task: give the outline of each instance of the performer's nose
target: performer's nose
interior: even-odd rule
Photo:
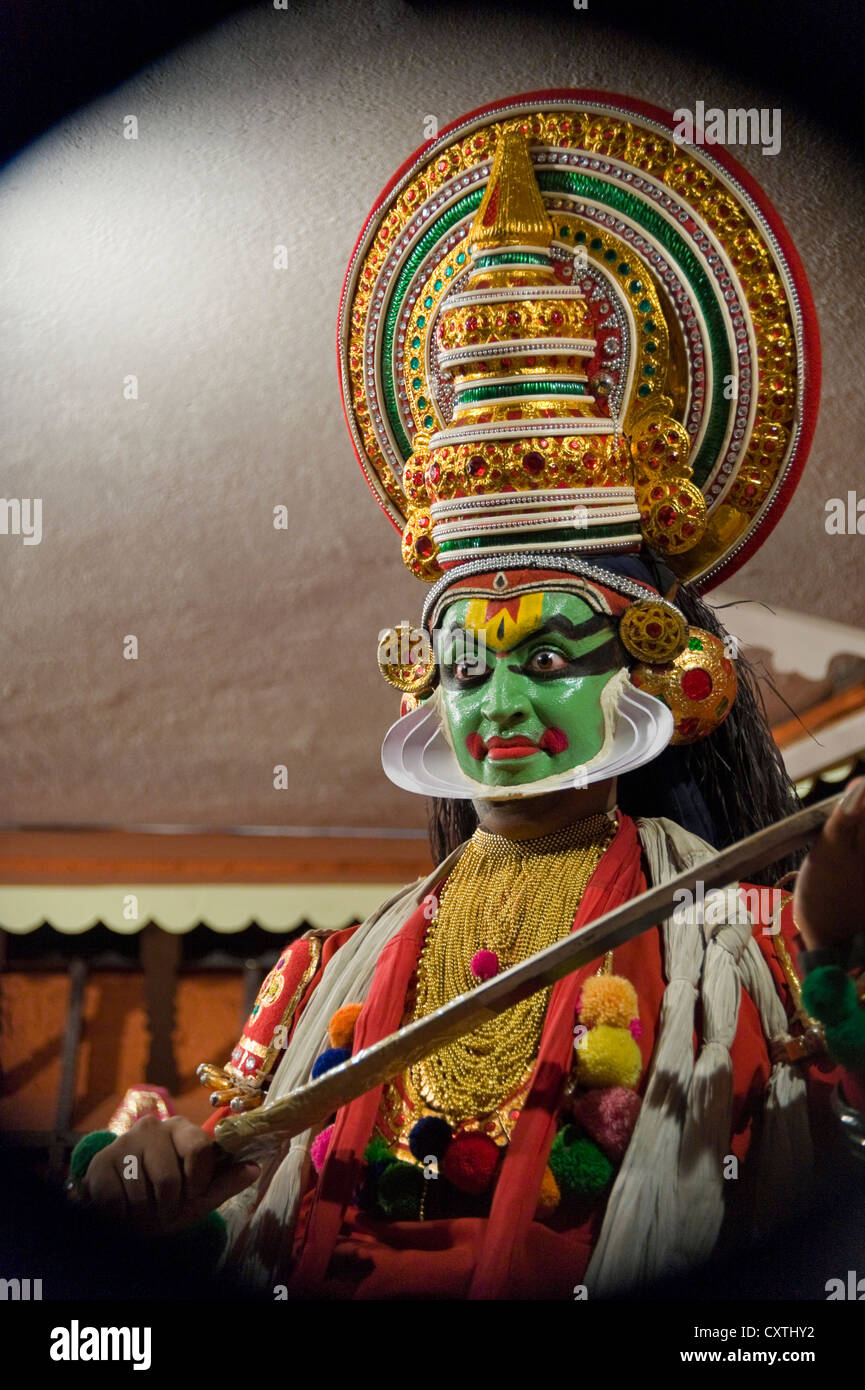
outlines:
[[[509,671],[505,660],[496,660],[491,676],[486,685],[481,711],[484,717],[502,727],[508,727],[521,722],[531,715],[531,710],[524,691],[524,684],[514,673]]]

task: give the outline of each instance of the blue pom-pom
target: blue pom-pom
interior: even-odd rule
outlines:
[[[313,1065],[311,1074],[313,1081],[330,1070],[348,1060],[351,1054],[348,1048],[329,1048],[317,1057]]]
[[[408,1136],[408,1143],[412,1155],[421,1162],[430,1155],[442,1158],[453,1137],[450,1127],[443,1118],[435,1116],[425,1116],[414,1125]]]

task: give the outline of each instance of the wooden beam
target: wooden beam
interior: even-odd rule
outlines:
[[[865,683],[859,683],[805,711],[799,716],[774,726],[772,730],[774,740],[779,748],[783,749],[806,738],[809,733],[813,733],[842,718],[855,712],[865,706]]]
[[[62,1064],[54,1128],[51,1135],[49,1151],[49,1166],[52,1171],[60,1171],[66,1163],[66,1136],[70,1130],[74,1110],[79,1048],[82,1032],[84,992],[87,976],[87,965],[84,959],[75,956],[69,963],[68,971],[70,990],[61,1056]]]
[[[141,963],[144,974],[145,1004],[150,1041],[145,1081],[165,1087],[172,1095],[179,1091],[179,1078],[174,1049],[174,1035],[177,978],[181,955],[181,938],[173,933],[166,932],[150,921],[143,929],[140,936]]]
[[[430,872],[432,865],[426,839],[365,836],[264,836],[223,832],[180,834],[116,830],[70,830],[0,829],[0,884],[171,884],[194,883],[405,883]]]
[[[4,1031],[4,1004],[2,992],[2,976],[7,970],[7,932],[0,927],[0,1036]],[[0,1092],[3,1088],[3,1075],[2,1060],[0,1060]]]

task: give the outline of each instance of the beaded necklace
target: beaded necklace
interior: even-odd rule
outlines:
[[[402,1073],[401,1088],[393,1081],[385,1090],[376,1131],[364,1152],[365,1168],[355,1196],[359,1208],[392,1221],[485,1215],[505,1149],[527,1094],[550,994],[548,987]],[[518,842],[477,830],[444,888],[427,932],[407,1005],[416,1020],[494,974],[568,934],[585,887],[616,831],[616,818],[598,814],[547,836]],[[558,1114],[558,1126],[538,1196],[534,1220],[551,1221],[563,1229],[584,1218],[584,1202],[608,1189],[627,1148],[642,1104],[637,1091],[642,1069],[638,999],[629,980],[612,974],[613,952],[609,951],[596,974],[585,980],[576,1007],[574,1062]],[[332,1018],[329,1030],[332,1048],[317,1060],[325,1069],[350,1055],[354,1022],[363,1006],[349,1003]],[[332,1125],[316,1138],[310,1152],[317,1171],[324,1164],[333,1132]]]
[[[444,888],[425,940],[418,965],[414,1018],[422,1018],[478,985],[478,958],[492,959],[502,971],[569,934],[582,894],[615,832],[615,822],[603,812],[531,841],[515,841],[477,829]],[[452,1125],[493,1113],[519,1086],[536,1057],[551,990],[548,986],[409,1069],[410,1087]]]

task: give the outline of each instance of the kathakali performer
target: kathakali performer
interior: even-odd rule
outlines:
[[[431,799],[435,869],[357,926],[295,939],[270,973],[230,1061],[200,1070],[221,1116],[281,1100],[306,1081],[749,833],[787,816],[797,804],[744,661],[701,595],[756,551],[791,498],[810,443],[819,389],[818,344],[812,300],[795,249],[764,193],[720,147],[676,144],[670,114],[617,96],[567,90],[507,99],[462,118],[410,158],[374,205],[351,260],[340,309],[339,338],[345,414],[366,480],[401,535],[404,561],[428,588],[420,624],[384,632],[378,662],[402,695],[401,715],[383,740],[383,770],[401,789]],[[209,1136],[186,1121],[149,1119],[97,1153],[79,1179],[92,1198],[120,1206],[116,1152],[137,1144],[175,1227],[223,1202],[227,1264],[263,1290],[324,1297],[591,1298],[653,1283],[797,1212],[837,1147],[865,1134],[865,1049],[849,943],[864,926],[865,783],[833,814],[789,891],[770,891],[792,865],[769,865],[760,882],[680,904],[674,915],[341,1108],[324,1128],[303,1133],[272,1161],[217,1176]]]

